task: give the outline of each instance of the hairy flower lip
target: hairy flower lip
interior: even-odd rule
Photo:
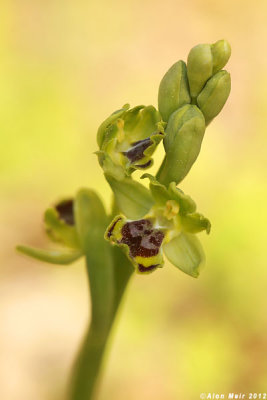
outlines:
[[[154,228],[152,222],[148,219],[143,219],[138,221],[126,222],[121,231],[122,235],[121,243],[126,244],[129,248],[129,253],[131,257],[142,257],[147,258],[155,256],[159,253],[162,242],[164,238],[164,234],[159,230]]]
[[[74,211],[73,208],[73,199],[69,199],[61,202],[56,205],[55,208],[59,215],[59,218],[64,221],[67,225],[75,225]]]
[[[134,265],[138,273],[149,273],[162,266],[163,262],[162,255],[162,247],[165,236],[165,232],[155,227],[153,218],[148,218],[136,220],[128,220],[123,216],[119,214],[111,223],[106,232],[105,238],[113,244],[115,244],[123,248],[127,255]]]

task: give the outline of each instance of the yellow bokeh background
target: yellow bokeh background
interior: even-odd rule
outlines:
[[[41,226],[43,210],[59,198],[72,195],[81,187],[88,186],[97,190],[108,208],[110,191],[104,180],[95,155],[97,126],[112,112],[127,102],[134,106],[140,104],[157,104],[157,89],[163,74],[178,58],[186,59],[189,50],[196,44],[225,38],[232,44],[232,56],[227,67],[232,76],[232,93],[223,111],[207,129],[200,156],[181,188],[195,199],[201,212],[212,220],[211,236],[200,234],[207,256],[206,266],[198,280],[190,278],[169,264],[149,276],[135,276],[129,287],[116,329],[99,393],[99,400],[197,400],[201,393],[262,393],[267,391],[267,261],[266,257],[267,195],[267,58],[266,51],[267,29],[267,1],[227,0],[221,2],[209,0],[166,1],[138,0],[119,1],[2,0],[1,5],[0,46],[0,239],[1,243],[0,296],[0,400],[64,400],[70,369],[89,316],[87,284],[83,260],[69,267],[56,267],[34,261],[15,253],[14,248],[17,243],[45,246],[47,242]],[[156,166],[162,157],[162,148],[156,155]]]

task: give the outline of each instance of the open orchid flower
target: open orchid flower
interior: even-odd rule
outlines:
[[[127,103],[122,109],[115,112],[106,120],[100,126],[98,130],[98,137],[99,151],[97,152],[100,164],[105,172],[113,176],[117,179],[122,179],[125,175],[129,175],[137,169],[143,170],[148,168],[153,164],[152,156],[157,146],[164,137],[164,128],[165,124],[161,119],[159,112],[152,106],[138,106],[129,110],[129,106]]]
[[[137,272],[142,273],[149,273],[163,266],[164,262],[163,257],[163,252],[172,264],[193,277],[197,277],[201,268],[204,263],[204,253],[201,245],[195,234],[203,230],[210,232],[210,221],[196,211],[196,206],[193,200],[176,187],[174,181],[169,185],[168,189],[157,181],[153,176],[146,174],[142,177],[150,178],[150,188],[154,201],[153,205],[147,214],[140,219],[132,220],[121,214],[115,217],[106,230],[105,238],[113,244],[122,248],[135,267]]]
[[[76,227],[74,212],[74,199],[67,199],[57,203],[55,206],[46,210],[44,216],[45,229],[47,234],[51,241],[56,243],[60,246],[55,249],[41,249],[25,246],[18,246],[17,249],[25,254],[26,254],[40,260],[55,264],[69,264],[76,260],[82,256],[82,252],[80,247],[79,238]]]

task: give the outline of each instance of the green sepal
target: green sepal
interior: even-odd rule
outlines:
[[[205,255],[201,244],[198,238],[194,235],[186,233],[181,233],[181,234],[172,239],[171,241],[163,245],[163,250],[168,260],[175,266],[185,273],[193,277],[197,278],[205,262]]]
[[[154,203],[153,199],[150,193],[150,191],[141,184],[133,180],[129,177],[125,177],[124,179],[120,180],[114,179],[111,175],[106,174],[105,176],[114,194],[117,206],[122,213],[128,218],[134,220],[138,219],[144,216],[150,210]]]
[[[99,126],[97,134],[97,142],[100,149],[101,147],[108,129],[112,124],[115,121],[119,118],[121,118],[129,108],[130,106],[129,104],[125,104],[121,109],[117,110],[114,112]]]
[[[209,234],[210,233],[211,225],[210,221],[201,214],[199,213],[191,213],[193,214],[182,215],[181,217],[181,221],[183,228],[186,232],[194,234],[195,233],[202,232],[200,231],[206,230],[207,234]]]
[[[80,246],[75,225],[69,225],[63,220],[59,218],[59,215],[55,208],[50,208],[45,211],[44,218],[45,225],[47,234],[52,241],[59,242],[69,247],[74,248],[79,248]]]
[[[81,251],[77,250],[70,251],[70,250],[63,249],[57,250],[51,250],[39,249],[31,247],[19,245],[16,248],[18,251],[26,255],[36,259],[42,261],[53,264],[66,265],[71,263],[75,261],[83,255]]]
[[[227,63],[231,55],[231,47],[227,40],[220,40],[215,43],[211,45],[211,49],[213,58],[213,74],[214,74],[221,70]]]
[[[126,170],[121,165],[117,164],[114,163],[112,159],[107,152],[101,150],[94,153],[98,156],[99,163],[103,170],[104,174],[107,174],[111,176],[115,179],[120,180],[124,179],[128,174]],[[121,154],[121,160],[123,156]],[[123,163],[124,162],[120,163],[123,164]]]
[[[191,97],[195,99],[202,89],[208,79],[212,76],[213,70],[213,57],[210,44],[199,44],[191,49],[188,56],[187,63],[187,72],[190,89]]]
[[[205,118],[206,124],[207,126],[211,121],[211,120],[219,114],[226,102],[229,96],[231,88],[231,78],[228,72],[223,70],[218,72],[209,79],[204,88],[201,92],[197,98],[197,102]]]
[[[158,181],[166,186],[171,182],[180,183],[188,173],[196,160],[200,151],[203,138],[205,131],[205,119],[202,113],[198,107],[194,105],[185,105],[173,113],[170,118],[166,130],[166,135],[164,141],[164,146],[166,155],[164,160],[157,175]]]
[[[140,105],[142,106],[137,106],[127,112],[123,118],[124,122],[124,130],[126,138],[132,143],[147,138],[157,131],[158,128],[157,125],[161,120],[160,114],[153,105],[146,106]]]
[[[196,204],[192,198],[188,195],[184,194],[182,190],[176,187],[175,182],[171,182],[168,187],[168,190],[164,185],[157,181],[155,177],[150,174],[146,173],[141,176],[141,179],[148,178],[150,181],[150,190],[153,197],[157,205],[164,206],[168,200],[175,200],[179,205],[179,212],[181,215],[185,215],[189,213],[193,213],[196,209]]]
[[[189,88],[186,65],[184,61],[180,60],[173,65],[171,67],[166,73],[162,79],[160,83],[158,97],[158,108],[163,120],[167,122],[171,114],[180,107],[191,102],[191,98]]]

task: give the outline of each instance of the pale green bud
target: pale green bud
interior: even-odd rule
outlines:
[[[191,49],[188,56],[187,65],[187,73],[189,82],[191,97],[196,98],[205,84],[208,79],[212,76],[213,70],[213,57],[210,44],[199,44]]]
[[[226,71],[219,71],[209,79],[206,85],[197,98],[197,103],[203,114],[207,125],[211,122],[211,120],[219,114],[227,100],[230,93],[231,87],[231,81],[230,74]]]
[[[189,83],[190,88],[190,92],[194,103],[194,100],[198,95],[204,86],[208,79],[219,71],[225,66],[229,59],[231,54],[231,48],[229,43],[225,40],[220,40],[212,44],[200,44],[192,48],[188,55],[187,66],[187,72]]]
[[[205,130],[205,120],[203,115],[197,106],[191,105],[185,105],[173,113],[170,118],[166,130],[166,136],[164,140],[164,144],[166,155],[162,165],[157,175],[157,179],[166,186],[171,182],[175,182],[177,184],[182,181],[189,171],[196,160],[200,151],[201,145]]]
[[[211,49],[213,58],[213,74],[217,73],[219,71],[225,66],[229,59],[231,54],[231,48],[229,43],[225,40],[220,40],[215,43],[211,45]]]
[[[171,114],[180,107],[191,102],[191,99],[189,89],[186,64],[180,60],[173,65],[166,73],[162,79],[159,87],[158,100],[158,108],[163,120],[167,122]]]

